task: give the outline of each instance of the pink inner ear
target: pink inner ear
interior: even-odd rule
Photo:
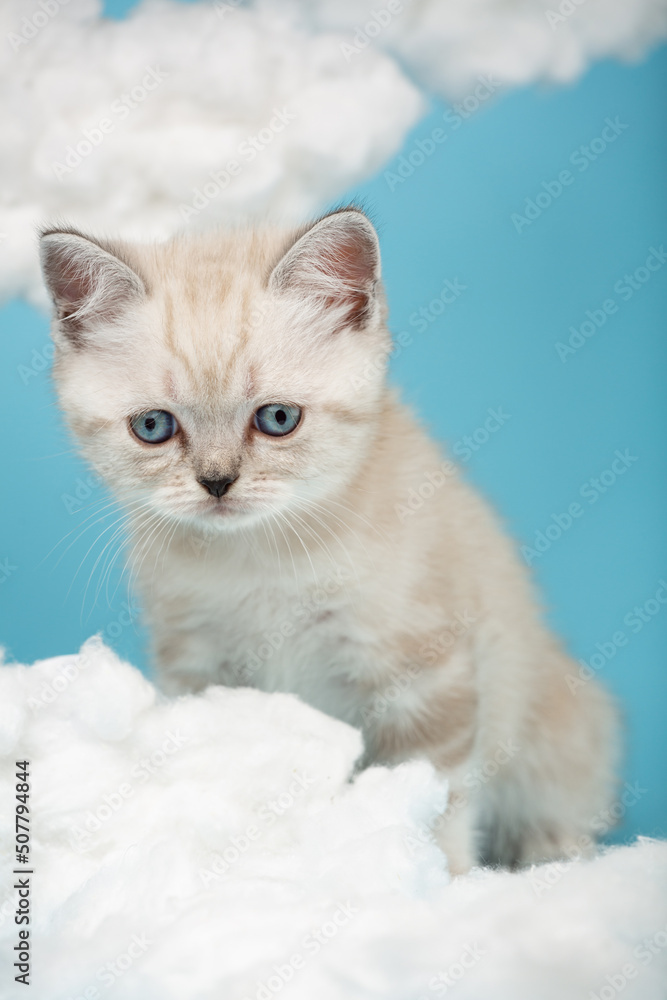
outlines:
[[[375,268],[374,248],[370,246],[367,235],[359,230],[348,230],[337,234],[331,242],[323,246],[315,263],[324,273],[354,287],[363,287],[373,280]]]
[[[54,251],[48,267],[51,288],[58,307],[61,318],[66,318],[86,302],[94,293],[99,279],[94,270],[90,265],[75,258],[64,249]]]
[[[114,253],[79,234],[67,232],[44,233],[41,245],[41,257],[44,276],[52,296],[63,331],[73,342],[83,343],[81,335],[84,330],[103,320],[110,320],[119,315],[132,299],[143,294],[146,288],[138,275]]]
[[[365,234],[359,231],[348,231],[337,235],[335,241],[322,247],[319,255],[313,262],[316,268],[328,277],[340,282],[340,290],[338,294],[327,295],[324,300],[327,307],[336,304],[349,304],[346,320],[354,325],[359,325],[369,305],[369,293],[374,274],[373,254]]]
[[[379,255],[374,232],[363,216],[356,217],[352,211],[329,216],[301,237],[277,267],[275,276],[279,287],[297,289],[304,293],[315,294],[325,307],[347,306],[344,321],[345,325],[361,326],[367,316],[379,270]]]

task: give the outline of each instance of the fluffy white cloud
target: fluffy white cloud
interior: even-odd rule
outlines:
[[[368,48],[366,41],[394,52],[421,83],[449,99],[461,98],[473,91],[480,77],[491,77],[504,87],[544,80],[559,83],[572,81],[596,59],[607,57],[635,58],[644,54],[649,47],[667,36],[667,0],[480,0],[299,0],[302,16],[321,28],[345,31],[351,35],[350,61]],[[275,0],[258,0],[259,5],[267,6]]]
[[[377,169],[398,150],[406,131],[424,111],[424,99],[391,57],[379,51],[351,64],[343,56],[340,36],[330,32],[308,33],[271,11],[245,10],[221,3],[188,5],[159,0],[146,0],[126,21],[102,20],[96,0],[48,0],[28,12],[23,0],[6,0],[0,7],[0,36],[7,47],[0,69],[0,158],[3,179],[0,214],[0,297],[19,292],[38,298],[41,293],[35,253],[35,229],[60,217],[96,232],[117,232],[129,238],[164,238],[182,227],[251,218],[293,220],[307,215]]]
[[[613,55],[633,58],[667,33],[667,0],[411,0],[258,0],[245,6],[234,0],[182,4],[166,0],[146,0],[123,22],[102,19],[99,0],[39,0],[28,7],[23,0],[4,0],[0,7],[0,36],[5,46],[0,68],[0,300],[16,293],[44,302],[35,252],[35,231],[41,224],[61,218],[97,232],[116,232],[128,238],[162,239],[183,228],[251,218],[302,219],[379,169],[393,155],[425,109],[425,99],[409,77],[446,98],[464,98],[484,80],[487,93],[536,80],[570,81],[595,58]]]
[[[667,979],[667,845],[649,841],[608,852],[595,861],[547,865],[521,873],[481,871],[451,882],[444,857],[428,835],[428,826],[445,803],[444,789],[427,762],[414,762],[395,769],[375,768],[350,777],[362,744],[358,732],[287,695],[220,688],[174,700],[161,698],[145,678],[94,639],[76,656],[57,657],[31,666],[0,666],[0,951],[9,956],[18,940],[13,868],[31,868],[32,1000],[66,1000],[72,998],[140,1000],[270,1000],[283,993],[296,1000],[412,1000],[444,996],[455,986],[459,1000],[543,1000],[610,995],[610,981],[625,1000],[662,1000]],[[32,853],[29,867],[15,862],[14,802],[17,761],[30,760]],[[27,993],[3,958],[3,998],[13,1000]]]

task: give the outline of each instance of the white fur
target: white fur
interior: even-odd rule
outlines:
[[[295,692],[311,704],[364,729],[367,763],[427,756],[452,781],[452,803],[441,835],[453,867],[465,872],[479,856],[518,864],[558,857],[599,830],[599,815],[613,794],[616,739],[614,709],[595,682],[571,686],[577,670],[539,619],[524,567],[493,517],[387,388],[383,377],[390,340],[386,326],[377,238],[362,213],[351,209],[331,215],[304,232],[242,231],[155,247],[118,247],[112,268],[96,243],[70,233],[49,234],[42,241],[43,268],[57,306],[55,374],[61,403],[85,453],[128,509],[133,570],[151,630],[155,661],[168,691],[188,691],[213,683]],[[133,416],[156,408],[174,414],[179,433],[159,446],[141,443],[131,430]],[[254,413],[270,402],[300,407],[302,420],[288,437],[269,437],[255,429]],[[117,291],[120,259],[140,277],[131,300]],[[491,782],[475,781],[476,769],[494,764],[500,754],[506,758]],[[234,480],[224,497],[209,496],[204,480]],[[87,257],[100,284],[90,289]],[[98,314],[80,306],[92,293]]]

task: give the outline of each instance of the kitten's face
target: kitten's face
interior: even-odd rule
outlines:
[[[381,405],[385,357],[390,347],[378,291],[379,259],[375,232],[362,214],[350,210],[329,216],[295,241],[273,232],[177,241],[152,248],[102,248],[78,234],[52,232],[41,238],[44,272],[59,314],[53,324],[57,350],[54,370],[62,405],[87,457],[131,509],[198,524],[212,530],[228,530],[287,513],[296,518],[330,495],[345,495],[366,456]]]

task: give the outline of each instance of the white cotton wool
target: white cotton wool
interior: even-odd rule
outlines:
[[[571,83],[597,59],[612,57],[634,60],[667,36],[667,0],[471,0],[284,0],[292,11],[307,19],[313,29],[342,31],[347,35],[346,54],[351,63],[363,59],[370,48],[382,48],[393,53],[423,85],[449,100],[474,99],[476,86],[485,81],[492,84],[491,93],[534,82]],[[275,0],[255,0],[259,9],[275,7]]]
[[[390,56],[379,52],[352,66],[341,54],[341,37],[331,32],[312,34],[286,22],[279,9],[262,12],[211,3],[182,4],[165,0],[145,0],[122,21],[104,19],[96,0],[51,0],[58,12],[49,17],[39,7],[34,18],[22,0],[5,0],[0,6],[0,36],[6,44],[0,67],[0,161],[3,175],[0,193],[0,298],[21,293],[45,305],[37,264],[36,230],[60,218],[96,234],[111,233],[130,239],[163,239],[178,231],[250,219],[302,220],[353,184],[369,176],[398,151],[406,132],[424,111],[424,100]]]
[[[164,239],[179,231],[250,220],[301,221],[382,167],[395,154],[427,105],[408,75],[444,98],[471,102],[475,108],[511,87],[537,81],[570,82],[597,58],[637,58],[667,35],[667,0],[410,0],[262,0],[179,3],[168,0],[144,0],[121,22],[102,18],[100,0],[55,0],[29,11],[21,0],[5,0],[0,6],[0,35],[7,41],[0,67],[0,299],[19,294],[46,306],[37,264],[36,233],[39,227],[63,219],[88,231],[139,240]]]
[[[362,743],[358,732],[287,695],[218,688],[178,699],[166,699],[139,673],[95,638],[77,655],[0,668],[0,872],[0,997],[24,997],[25,987],[12,984],[12,950],[16,942],[13,816],[5,804],[13,802],[16,759],[30,759],[32,858],[32,997],[36,1000],[220,1000],[269,1000],[278,995],[300,1000],[418,1000],[445,995],[454,985],[461,1000],[546,1000],[598,996],[622,981],[624,1000],[663,1000],[667,975],[667,844],[649,841],[604,852],[594,862],[547,865],[516,874],[480,870],[451,882],[444,858],[427,832],[446,803],[446,789],[425,761],[355,773]]]

